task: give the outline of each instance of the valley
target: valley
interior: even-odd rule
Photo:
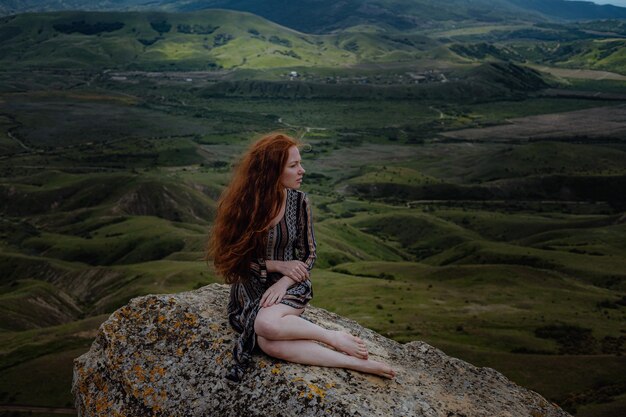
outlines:
[[[75,11],[10,15],[0,20],[0,184],[0,402],[14,413],[26,405],[43,417],[47,406],[66,412],[73,406],[70,388],[73,359],[89,349],[99,326],[111,313],[137,295],[188,291],[220,280],[202,257],[217,201],[241,152],[256,136],[280,129],[303,139],[302,156],[307,172],[302,187],[313,203],[318,259],[313,274],[315,297],[312,303],[354,320],[401,343],[420,339],[459,359],[498,370],[517,383],[538,392],[576,416],[616,416],[626,412],[626,198],[626,82],[623,64],[623,24],[619,21],[539,23],[526,20],[488,26],[479,20],[452,28],[443,23],[404,31],[357,26],[332,33],[301,33],[245,12],[213,11],[180,14],[150,11],[84,13]]]

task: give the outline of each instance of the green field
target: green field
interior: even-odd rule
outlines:
[[[313,204],[318,257],[313,276],[316,306],[332,310],[401,343],[419,339],[476,365],[491,367],[579,416],[618,416],[626,408],[626,197],[626,143],[623,138],[623,80],[603,80],[590,68],[614,70],[622,53],[615,44],[580,38],[579,26],[536,27],[525,24],[439,28],[431,45],[422,30],[401,41],[361,27],[331,35],[304,35],[250,15],[229,12],[171,15],[160,13],[110,13],[81,15],[70,13],[20,15],[0,21],[0,33],[14,36],[12,43],[0,43],[0,62],[20,60],[19,67],[2,66],[0,77],[0,404],[71,407],[70,383],[73,358],[88,350],[101,322],[135,295],[186,291],[219,281],[203,253],[218,199],[242,150],[259,134],[282,129],[307,143],[302,153],[306,173],[303,185]],[[592,133],[580,135],[558,117],[548,131],[559,132],[548,139],[522,135],[465,139],[450,132],[511,125],[511,119],[572,113],[584,123],[595,125],[595,110],[616,117]],[[453,43],[487,43],[536,59],[541,68],[571,66],[587,70],[570,79],[567,72],[540,73],[522,64],[469,55],[499,51],[479,46],[451,49]],[[605,60],[583,62],[586,52],[562,58],[547,40],[531,51],[522,36],[551,36],[555,33],[570,36],[566,42],[606,52]],[[245,48],[266,49],[257,57]]]

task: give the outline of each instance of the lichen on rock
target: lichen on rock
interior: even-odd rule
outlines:
[[[72,390],[79,415],[84,417],[107,416],[303,416],[541,416],[568,416],[565,412],[536,393],[518,386],[491,368],[477,368],[463,361],[449,357],[437,349],[422,342],[398,343],[360,326],[355,322],[319,308],[310,307],[305,311],[306,318],[325,327],[345,330],[364,339],[372,357],[390,363],[399,374],[394,381],[349,370],[300,365],[275,359],[258,352],[242,383],[235,384],[223,378],[232,360],[231,352],[236,335],[227,322],[228,286],[213,284],[194,291],[167,295],[152,295],[136,298],[115,312],[102,325],[90,351],[75,360]]]

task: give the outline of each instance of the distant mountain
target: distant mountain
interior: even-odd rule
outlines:
[[[252,14],[226,10],[207,10],[192,13],[140,12],[74,12],[28,13],[0,18],[0,64],[13,68],[45,67],[50,68],[98,68],[160,70],[179,70],[183,69],[206,70],[243,68],[252,69],[279,67],[344,67],[363,62],[384,62],[415,61],[440,46],[439,42],[422,35],[402,35],[349,32],[325,35],[305,35]]]
[[[29,13],[0,17],[0,66],[7,68],[65,68],[170,71],[190,70],[300,68],[331,68],[335,71],[355,67],[370,68],[375,64],[409,66],[419,61],[451,65],[509,61],[524,63],[530,62],[569,67],[605,70],[622,73],[626,59],[626,49],[621,38],[626,37],[626,25],[620,21],[598,21],[586,23],[518,25],[509,30],[502,29],[471,35],[472,30],[451,30],[432,37],[408,32],[370,30],[360,27],[328,34],[305,34],[277,24],[251,13],[215,9],[185,13],[172,13],[160,11],[130,12],[67,12]],[[312,82],[323,80],[322,72]],[[499,29],[505,25],[493,25]]]
[[[626,19],[626,8],[612,5],[599,5],[590,1],[552,0],[509,0],[509,2],[527,10],[531,10],[557,20],[575,20],[580,21],[606,19]]]
[[[603,6],[583,1],[549,0],[449,0],[444,2],[432,0],[304,0],[296,1],[274,0],[107,0],[88,2],[77,0],[0,0],[0,14],[8,15],[26,12],[68,10],[117,11],[140,10],[160,10],[190,12],[212,8],[229,9],[253,13],[287,27],[310,33],[324,33],[359,25],[372,25],[385,29],[405,30],[434,28],[454,24],[498,23],[606,19],[626,19],[626,8],[607,5]]]
[[[4,15],[28,12],[60,11],[67,10],[86,10],[97,11],[128,10],[140,7],[144,7],[148,4],[156,4],[157,6],[162,2],[158,0],[154,2],[143,0],[96,0],[92,1],[68,0],[0,0],[0,12]]]

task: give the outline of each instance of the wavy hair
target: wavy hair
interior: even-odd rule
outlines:
[[[247,279],[251,260],[265,256],[264,249],[267,243],[267,235],[271,222],[278,214],[282,205],[284,188],[279,180],[288,159],[288,152],[291,147],[303,145],[297,140],[283,133],[269,133],[253,143],[243,155],[235,167],[231,182],[222,193],[218,202],[217,212],[207,246],[206,261],[213,260],[216,272],[229,284]]]

